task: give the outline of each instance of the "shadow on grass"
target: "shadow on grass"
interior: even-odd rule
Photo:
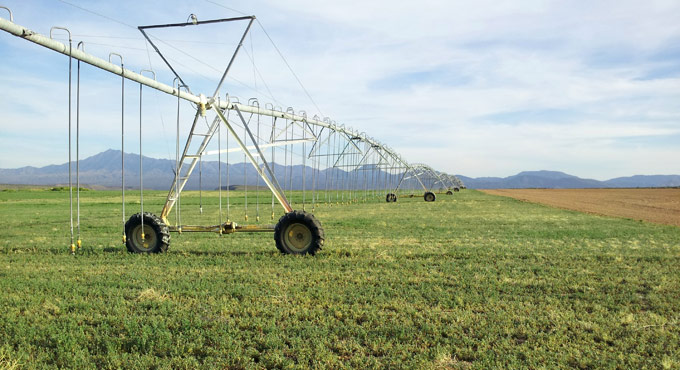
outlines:
[[[173,254],[197,256],[217,257],[232,256],[266,256],[271,257],[282,254],[278,250],[269,251],[249,251],[217,250],[182,250],[180,251],[168,251],[167,253]]]

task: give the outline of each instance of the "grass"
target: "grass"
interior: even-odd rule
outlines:
[[[468,190],[427,203],[420,198],[400,199],[395,205],[377,201],[343,206],[318,205],[315,212],[326,230],[327,244],[317,257],[282,256],[275,248],[271,234],[239,234],[222,237],[211,234],[173,234],[169,253],[160,255],[131,255],[120,243],[122,224],[119,192],[91,191],[81,194],[83,249],[75,258],[68,253],[68,192],[19,189],[0,193],[0,292],[0,368],[188,368],[205,367],[238,368],[482,368],[497,367],[520,368],[679,368],[680,359],[680,228],[560,210]],[[204,214],[198,214],[198,193],[189,191],[183,199],[185,223],[219,223],[215,192],[203,193]],[[145,210],[159,212],[166,192],[145,192]],[[233,193],[230,217],[237,222],[243,222],[243,193]],[[139,211],[139,198],[128,192],[127,214]],[[260,208],[262,222],[270,223],[271,205]],[[252,204],[248,211],[252,222],[255,214]]]

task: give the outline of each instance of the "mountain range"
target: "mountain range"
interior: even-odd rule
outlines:
[[[643,187],[680,187],[680,175],[640,175],[616,178],[604,181],[583,178],[556,171],[525,171],[509,177],[485,177],[473,178],[460,175],[456,175],[468,188],[475,189],[506,188],[600,188]],[[80,179],[81,185],[94,188],[109,187],[120,187],[121,182],[120,173],[121,152],[117,150],[108,150],[80,161]],[[25,167],[13,169],[0,169],[0,184],[56,185],[68,183],[68,163],[57,165],[51,165],[39,168],[35,167]],[[164,190],[169,188],[173,180],[175,164],[173,160],[152,158],[143,156],[144,188]],[[223,186],[234,185],[264,185],[253,166],[248,163],[222,164]],[[301,189],[304,181],[311,181],[312,167],[299,165],[287,166],[275,163],[271,164],[283,188]],[[216,189],[220,185],[218,180],[219,166],[217,161],[203,161],[200,173],[197,167],[184,189],[191,190],[202,189]],[[139,155],[130,153],[125,153],[126,188],[139,188]],[[331,187],[342,187],[337,180],[348,174],[338,168],[318,171],[315,181],[319,187],[324,187],[327,178]],[[383,181],[397,182],[397,176],[383,173],[379,178]],[[229,173],[229,182],[225,181],[227,169]]]
[[[227,164],[223,162],[221,170],[218,161],[202,161],[201,166],[197,165],[184,188],[188,190],[212,190],[221,187],[226,188],[231,185],[238,186],[245,185],[267,187],[250,162]],[[317,188],[325,188],[327,180],[331,189],[344,189],[349,183],[349,173],[337,168],[318,171],[312,179],[312,167],[299,165],[283,165],[279,163],[269,163],[276,176],[277,180],[283,189],[302,189],[305,184],[308,189],[312,180],[317,184]],[[81,186],[95,189],[110,188],[121,188],[121,151],[111,149],[81,160],[79,164]],[[68,184],[68,163],[57,165],[50,165],[39,168],[30,166],[14,169],[0,169],[0,184],[55,185]],[[144,189],[167,190],[172,185],[175,169],[175,160],[159,159],[142,156],[143,178]],[[139,154],[125,153],[125,188],[140,189]],[[377,188],[386,181],[394,185],[400,180],[396,174],[388,174],[381,171],[380,175],[376,174],[373,182]],[[75,185],[75,163],[72,162],[72,180]],[[222,183],[219,182],[220,169],[222,174]],[[186,173],[184,168],[182,174]]]
[[[516,188],[621,188],[674,187],[680,186],[680,175],[638,175],[627,177],[620,177],[602,181],[591,179],[585,179],[571,175],[562,172],[541,170],[542,171],[527,171],[521,172],[515,175],[503,178],[497,177],[486,177],[472,178],[460,175],[457,176],[468,188],[483,189],[496,189],[501,188],[505,189]]]

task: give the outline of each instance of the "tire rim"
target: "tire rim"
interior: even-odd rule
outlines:
[[[152,249],[156,244],[156,235],[152,227],[148,224],[144,224],[144,241],[142,241],[142,225],[138,225],[134,228],[132,238],[133,245],[137,248],[143,251],[148,251]]]
[[[284,233],[284,241],[286,246],[290,249],[295,252],[303,252],[311,246],[312,242],[312,233],[310,229],[306,226],[300,223],[294,223],[289,225],[286,229]]]

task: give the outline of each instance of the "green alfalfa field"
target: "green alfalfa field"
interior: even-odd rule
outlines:
[[[297,257],[278,253],[271,233],[225,235],[205,234],[173,234],[169,253],[154,255],[129,254],[121,243],[122,221],[119,191],[81,191],[82,248],[75,257],[69,253],[68,192],[21,188],[0,191],[0,368],[391,368],[678,368],[680,364],[680,228],[578,213],[465,190],[427,204],[419,196],[388,204],[380,197],[348,205],[317,205],[314,213],[322,223],[327,238],[324,249],[315,256]],[[218,222],[217,192],[187,192],[182,199],[184,222],[209,224]],[[271,223],[270,194],[249,192],[249,202],[259,196],[261,223]],[[243,223],[243,192],[230,194],[230,219]],[[146,191],[145,210],[159,214],[166,192]],[[126,193],[126,216],[140,210],[138,191]],[[251,203],[248,209],[250,222],[255,222],[256,210]],[[198,214],[199,202],[203,202],[204,214]],[[294,208],[301,208],[300,193]]]

